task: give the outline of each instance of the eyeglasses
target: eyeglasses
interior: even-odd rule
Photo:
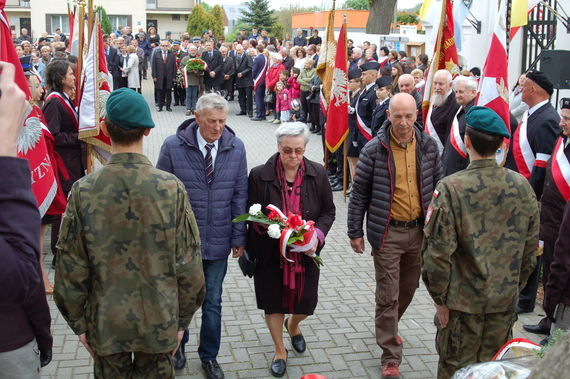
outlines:
[[[305,151],[305,149],[303,148],[298,148],[294,149],[287,147],[282,147],[281,149],[282,153],[286,155],[290,155],[293,153],[295,153],[295,155],[302,155]]]

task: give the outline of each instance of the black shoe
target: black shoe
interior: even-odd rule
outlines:
[[[543,326],[539,324],[535,325],[523,325],[523,329],[530,333],[539,334],[549,335],[550,333],[550,329]]]
[[[207,362],[202,362],[202,367],[206,372],[206,377],[209,379],[222,379],[224,378],[224,374],[221,368],[216,360],[215,359]]]
[[[531,309],[524,308],[519,305],[518,307],[517,305],[517,314],[532,313],[534,309],[531,308]]]
[[[167,106],[166,111],[171,112],[172,112],[172,110],[169,106],[168,108]]]
[[[286,371],[287,360],[281,359],[276,359],[278,360],[273,360],[270,366],[271,374],[275,377],[283,377]],[[288,351],[287,354],[288,356]]]
[[[545,338],[540,341],[539,344],[541,346],[545,346],[549,343],[550,339],[550,336],[549,336]]]
[[[318,135],[322,135],[322,130],[320,129],[316,131],[315,134]]]
[[[240,113],[236,113],[236,116],[246,115],[246,112],[238,112]]]
[[[157,107],[157,112],[162,112],[162,107]]]
[[[295,351],[299,353],[301,353],[305,352],[306,348],[306,343],[304,338],[302,334],[300,334],[295,336],[289,335],[291,336],[291,340],[292,346]],[[285,328],[289,334],[288,323],[289,318],[286,318],[284,324]]]
[[[252,114],[249,114],[247,115],[250,119],[254,117]]]
[[[178,106],[180,104],[178,103],[174,103],[173,107],[174,106]]]
[[[250,119],[252,120],[250,121],[265,121],[265,118],[256,117],[254,117]]]
[[[51,268],[55,270],[56,266],[56,257],[54,254],[51,264]]]
[[[183,346],[181,345],[177,351],[176,352],[173,358],[173,365],[176,371],[177,370],[181,370],[185,367],[186,363],[186,359]]]
[[[334,186],[331,186],[331,190],[334,192],[342,191],[343,189],[343,185],[339,183]]]

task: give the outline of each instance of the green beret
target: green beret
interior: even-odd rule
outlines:
[[[467,126],[484,133],[502,136],[506,138],[512,138],[502,119],[498,116],[496,112],[489,108],[481,106],[472,106],[466,114],[466,124]]]
[[[112,92],[106,103],[106,112],[107,116],[112,123],[125,130],[131,130],[137,128],[152,128],[155,126],[151,116],[149,107],[143,96],[134,90],[127,88],[120,88]]]

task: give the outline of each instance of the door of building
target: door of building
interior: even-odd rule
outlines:
[[[156,19],[147,19],[146,26],[146,30],[147,32],[150,27],[155,27],[155,28],[158,32],[158,24]]]
[[[28,34],[33,37],[31,27],[31,18],[20,17],[20,31],[19,36],[21,33],[22,28],[26,28],[28,30]]]

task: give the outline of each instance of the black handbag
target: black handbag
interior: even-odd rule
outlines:
[[[238,259],[238,263],[243,275],[252,278],[255,272],[257,263],[257,259],[252,257],[251,258],[247,251],[248,250],[244,250],[243,255]]]

